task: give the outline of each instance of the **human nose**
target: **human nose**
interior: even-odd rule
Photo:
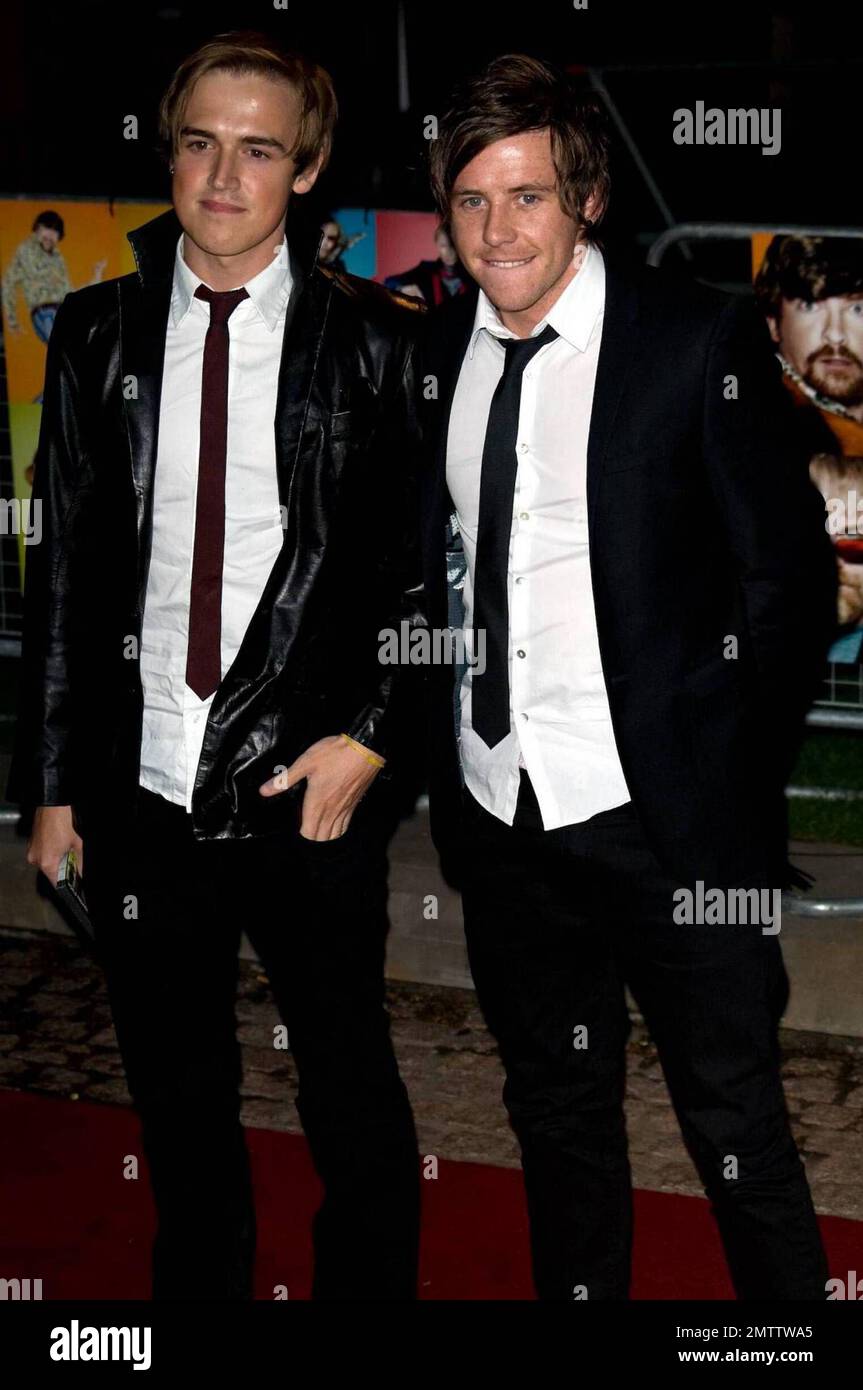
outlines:
[[[837,300],[833,300],[827,303],[827,314],[824,332],[824,337],[829,343],[837,345],[843,342],[845,338],[845,327],[842,314],[842,304]]]
[[[484,239],[488,245],[497,246],[511,242],[516,239],[517,233],[513,226],[510,210],[506,204],[499,205],[489,205],[485,220],[484,231]]]
[[[210,170],[209,182],[214,189],[224,189],[237,182],[235,163],[236,157],[233,152],[223,149],[218,152]]]

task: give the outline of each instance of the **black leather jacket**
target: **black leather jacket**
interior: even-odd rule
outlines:
[[[290,793],[261,798],[257,787],[322,736],[343,732],[387,756],[409,671],[379,663],[380,629],[423,623],[416,502],[419,461],[415,368],[418,311],[373,283],[300,266],[292,254],[294,286],[287,314],[275,419],[278,486],[285,527],[283,544],[238,653],[211,706],[193,793],[193,830],[198,839],[239,838],[279,831],[295,812]],[[137,800],[143,702],[138,656],[150,550],[161,377],[179,222],[172,211],[130,234],[138,272],[70,293],[58,312],[49,345],[41,432],[34,473],[33,498],[42,511],[42,543],[28,549],[20,717],[7,797],[32,806],[70,804],[80,833],[108,818],[115,826]]]

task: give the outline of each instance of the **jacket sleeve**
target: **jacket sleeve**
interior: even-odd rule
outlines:
[[[82,500],[86,463],[82,441],[79,381],[69,353],[69,328],[72,312],[68,298],[58,309],[48,346],[40,432],[35,460],[31,499],[33,531],[38,543],[25,547],[24,621],[16,739],[6,793],[11,801],[30,806],[72,804],[74,793],[72,766],[72,701],[70,685],[70,659],[74,641],[70,597],[69,555],[65,542],[73,515]]]
[[[405,622],[409,631],[427,626],[420,551],[419,486],[422,442],[419,416],[420,364],[417,335],[410,338],[397,390],[384,406],[384,416],[375,451],[378,463],[377,520],[373,544],[377,547],[374,632],[389,630],[402,634]],[[410,718],[412,707],[419,709],[420,692],[418,668],[403,664],[383,664],[379,643],[373,685],[367,702],[344,733],[388,759],[402,720]]]
[[[802,736],[803,721],[823,677],[827,650],[836,626],[837,566],[825,523],[824,502],[808,475],[808,452],[796,426],[796,413],[764,320],[755,305],[740,296],[729,301],[714,325],[706,370],[703,451],[720,523],[727,534],[742,591],[748,643],[754,662],[765,754],[775,759],[776,776],[788,780]]]

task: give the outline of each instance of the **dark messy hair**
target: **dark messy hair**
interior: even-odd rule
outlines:
[[[863,239],[844,237],[829,238],[814,236],[777,235],[771,240],[754,284],[756,299],[764,315],[778,320],[781,316],[782,300],[800,300],[811,303],[830,297],[863,293]]]
[[[32,231],[36,231],[40,226],[58,233],[58,239],[63,240],[65,230],[63,218],[59,214],[52,210],[45,210],[36,217],[32,225]]]
[[[495,58],[485,70],[458,88],[431,145],[430,172],[433,193],[443,224],[449,226],[451,191],[461,170],[489,145],[501,139],[531,131],[549,129],[561,207],[590,235],[606,211],[610,191],[608,130],[605,117],[594,99],[579,92],[572,78],[544,62],[518,53]],[[591,194],[598,195],[598,207],[592,221],[583,212]]]

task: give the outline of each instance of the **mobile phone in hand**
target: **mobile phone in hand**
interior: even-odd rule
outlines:
[[[75,851],[70,849],[63,856],[59,864],[57,881],[55,886],[58,898],[68,911],[77,926],[83,930],[89,939],[93,940],[93,929],[83,889],[83,881],[78,866]]]

